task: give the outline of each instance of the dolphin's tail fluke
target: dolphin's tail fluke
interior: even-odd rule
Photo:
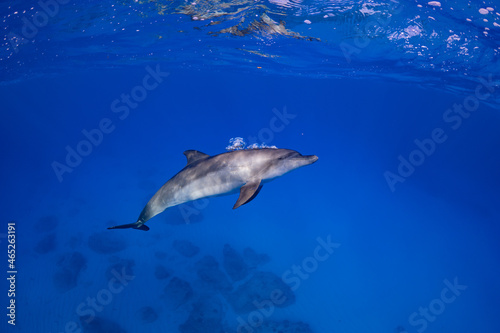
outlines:
[[[120,225],[107,228],[108,229],[126,229],[130,228],[137,229],[145,231],[148,231],[150,228],[144,224],[145,223],[140,220],[136,222],[128,224]]]

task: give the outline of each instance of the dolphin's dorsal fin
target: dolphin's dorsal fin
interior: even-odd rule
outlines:
[[[261,183],[261,179],[255,181],[249,182],[244,185],[240,188],[240,195],[237,201],[233,207],[233,209],[235,209],[251,201],[257,196],[260,191],[262,187]]]
[[[196,161],[210,157],[210,155],[205,154],[201,152],[194,150],[186,150],[183,154],[186,156],[187,160],[187,165],[188,165]]]

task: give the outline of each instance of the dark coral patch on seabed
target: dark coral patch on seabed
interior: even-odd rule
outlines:
[[[259,304],[271,300],[276,300],[274,303],[276,307],[287,307],[295,302],[295,296],[290,287],[284,283],[282,279],[273,273],[269,272],[256,272],[252,277],[241,285],[233,292],[226,297],[236,313],[247,313],[257,309],[255,304]]]
[[[109,254],[118,252],[123,250],[127,247],[127,243],[122,237],[122,236],[117,233],[103,232],[93,233],[89,238],[88,242],[88,246],[94,251],[100,254]]]
[[[216,295],[212,295],[210,296],[202,296],[195,302],[187,320],[183,324],[179,326],[179,330],[181,333],[218,332],[226,332],[223,328],[222,322],[224,315],[222,302]]]
[[[170,310],[174,310],[185,303],[193,297],[193,290],[190,284],[186,281],[177,277],[173,277],[164,289],[164,292],[162,296],[167,306]]]
[[[48,232],[53,230],[57,227],[59,222],[57,217],[53,215],[49,215],[51,216],[47,216],[40,218],[38,222],[36,223],[34,228],[37,233]]]
[[[224,273],[219,267],[219,264],[213,256],[206,256],[201,259],[195,264],[199,278],[209,287],[215,291],[219,291],[223,293],[228,292],[232,290],[232,285],[229,280]]]
[[[186,240],[175,240],[173,243],[173,247],[177,252],[185,257],[189,258],[193,257],[198,254],[200,250],[199,247],[191,243],[190,241]]]
[[[53,276],[53,280],[56,287],[60,292],[65,292],[73,288],[77,285],[78,279],[80,273],[86,266],[87,260],[81,253],[77,252],[73,252],[71,253],[67,253],[61,256],[57,263],[58,269]]]
[[[243,257],[234,249],[228,244],[225,244],[223,250],[223,266],[226,272],[234,282],[242,280],[248,276],[249,270],[247,265]]]
[[[127,333],[125,329],[124,329],[117,323],[111,320],[101,317],[97,316],[91,319],[86,316],[80,316],[80,320],[84,333]]]
[[[146,306],[139,309],[138,314],[140,318],[143,323],[151,323],[157,320],[158,319],[158,315],[154,309],[150,306]]]
[[[37,253],[41,254],[45,254],[54,250],[55,250],[56,246],[56,234],[54,233],[50,233],[40,240],[37,244],[34,249]]]

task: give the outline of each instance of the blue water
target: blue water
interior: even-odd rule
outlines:
[[[0,4],[2,38],[0,56],[2,222],[0,231],[2,315],[0,332],[199,332],[260,333],[409,332],[498,332],[500,253],[500,156],[500,102],[500,9],[495,2],[355,1],[124,1],[46,2],[11,1]],[[187,164],[182,152],[192,148],[211,155],[222,154],[237,136],[247,143],[293,149],[305,155],[316,154],[320,160],[266,184],[253,201],[233,211],[238,194],[205,199],[170,208],[147,222],[150,231],[105,229],[114,225],[135,222],[146,203],[163,184]],[[8,242],[15,243],[15,261],[8,262]],[[15,309],[6,309],[15,300]]]

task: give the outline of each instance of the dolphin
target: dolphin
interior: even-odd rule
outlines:
[[[195,150],[188,150],[183,153],[187,159],[187,165],[163,185],[149,201],[142,211],[138,219],[135,223],[114,226],[107,229],[122,229],[131,228],[146,231],[150,229],[145,223],[168,208],[187,202],[203,198],[226,195],[234,193],[239,189],[240,195],[233,207],[235,209],[253,200],[258,194],[264,184],[293,170],[314,163],[319,159],[316,155],[302,155],[296,151],[287,149],[267,148],[236,150],[211,156]]]

